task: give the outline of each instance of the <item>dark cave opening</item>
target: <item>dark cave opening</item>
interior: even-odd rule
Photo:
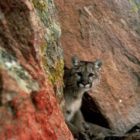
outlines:
[[[103,115],[101,112],[101,110],[99,106],[98,105],[88,93],[85,93],[83,97],[82,105],[81,110],[86,121],[91,123],[96,124],[103,127],[108,128],[110,128],[108,120]]]

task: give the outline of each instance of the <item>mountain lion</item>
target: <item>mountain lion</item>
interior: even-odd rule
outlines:
[[[68,126],[75,138],[77,138],[81,140],[83,138],[78,138],[82,135],[85,135],[85,129],[86,131],[87,127],[82,114],[80,110],[81,105],[82,101],[83,94],[91,89],[99,79],[99,71],[102,65],[102,62],[99,60],[93,61],[95,62],[84,61],[80,61],[77,57],[73,57],[72,59],[72,63],[73,65],[71,69],[67,69],[65,70],[64,79],[64,83],[65,85],[64,90],[65,108],[63,112],[64,114],[65,120]],[[87,136],[83,136],[85,137]]]

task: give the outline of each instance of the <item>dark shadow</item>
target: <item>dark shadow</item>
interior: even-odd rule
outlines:
[[[0,107],[2,104],[2,96],[3,86],[3,82],[2,73],[0,71]]]
[[[130,133],[138,133],[136,132],[140,133],[140,123],[137,125],[136,125],[127,132],[127,134]]]
[[[91,123],[99,125],[106,128],[110,128],[109,123],[108,121],[102,113],[100,108],[90,95],[87,93],[85,93],[83,97],[83,100],[81,109],[84,117],[86,121]]]

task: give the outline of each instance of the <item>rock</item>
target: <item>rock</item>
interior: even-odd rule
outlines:
[[[139,140],[140,139],[140,135],[138,134],[132,134],[134,135],[130,134],[132,135],[119,136],[109,136],[104,139],[105,140]]]
[[[65,60],[67,67],[70,67],[71,60],[71,56],[75,54],[79,56],[81,59],[90,61],[99,58],[103,60],[103,67],[101,73],[102,77],[100,83],[90,94],[95,102],[98,106],[98,109],[102,115],[107,121],[108,127],[117,132],[118,133],[125,133],[138,123],[140,122],[140,56],[140,36],[139,32],[140,26],[140,16],[138,6],[139,0],[137,6],[135,1],[130,1],[126,0],[122,1],[113,0],[115,1],[89,0],[70,0],[66,1],[62,0],[56,0],[55,2],[57,6],[58,12],[59,17],[62,29],[62,35],[61,40],[62,46],[64,50]],[[136,7],[136,10],[132,10]]]
[[[49,0],[35,0],[31,1],[25,0],[5,0],[0,2],[0,139],[3,140],[47,140],[73,140],[72,136],[66,125],[58,103],[62,98],[63,78],[63,59],[62,50],[59,44],[59,38],[61,34],[61,31],[58,23],[57,23],[53,1]]]
[[[132,133],[140,133],[140,123],[138,124],[132,128],[127,132],[127,134]]]

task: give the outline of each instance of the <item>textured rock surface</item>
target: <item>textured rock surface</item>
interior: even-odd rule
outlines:
[[[65,124],[57,101],[56,100],[56,94],[59,100],[61,97],[62,86],[63,64],[62,50],[60,49],[58,40],[61,34],[61,31],[59,26],[55,19],[57,18],[54,13],[55,9],[52,1],[48,0],[33,0],[32,2],[27,0],[5,0],[0,2],[0,139],[3,140],[68,140],[72,139],[71,133],[70,133]]]
[[[132,1],[125,0],[121,1],[117,0],[105,0],[107,1],[99,0],[55,0],[56,4],[59,11],[59,16],[61,24],[62,31],[62,35],[61,39],[67,67],[70,66],[70,59],[73,54],[77,54],[81,59],[88,60],[95,60],[95,58],[102,58],[104,65],[102,71],[102,76],[101,83],[91,94],[94,100],[99,106],[101,111],[104,116],[108,121],[109,127],[118,132],[122,133],[127,131],[140,121],[140,20],[139,1],[131,0]]]

